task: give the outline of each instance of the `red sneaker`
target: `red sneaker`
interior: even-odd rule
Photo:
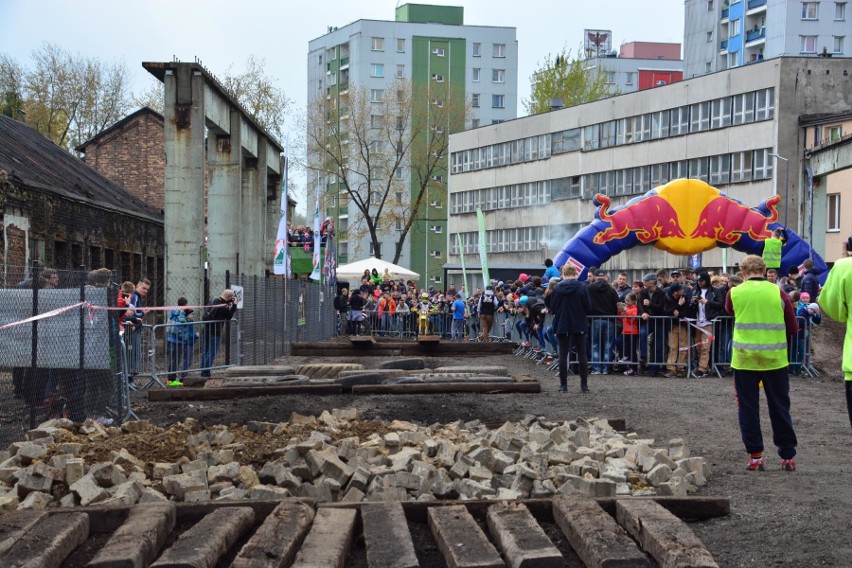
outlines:
[[[747,471],[765,471],[765,459],[761,457],[762,458],[750,458],[749,462],[746,467]]]
[[[793,459],[781,459],[781,470],[783,471],[792,472],[796,471],[796,467],[795,463]]]

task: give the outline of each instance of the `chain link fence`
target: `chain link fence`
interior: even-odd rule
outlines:
[[[133,389],[160,388],[175,379],[208,375],[228,366],[265,364],[290,353],[291,343],[321,341],[336,334],[336,318],[332,303],[335,290],[315,283],[249,276],[213,275],[202,281],[151,282],[151,289],[145,299],[145,314],[138,326],[121,325],[118,317],[126,311],[117,305],[123,278],[120,270],[53,270],[36,263],[32,267],[0,266],[0,448],[22,438],[25,431],[48,419],[66,417],[79,422],[91,417],[108,425],[134,417],[130,394]],[[240,304],[230,322],[204,322],[205,308],[227,289],[234,289]],[[179,321],[170,317],[180,298],[185,319]]]

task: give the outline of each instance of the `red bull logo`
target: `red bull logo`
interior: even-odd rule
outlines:
[[[682,238],[686,236],[679,223],[677,212],[670,203],[658,195],[649,195],[612,213],[608,212],[611,202],[610,198],[602,194],[597,194],[595,198],[596,203],[600,205],[599,220],[610,223],[610,227],[596,234],[592,242],[598,244],[603,244],[615,239],[623,239],[630,233],[634,233],[641,244],[650,244],[661,238]]]
[[[721,243],[732,245],[739,241],[744,233],[754,240],[764,240],[773,236],[767,226],[777,221],[778,217],[777,206],[781,199],[778,195],[766,200],[766,205],[770,212],[768,217],[726,196],[720,195],[714,199],[704,207],[700,215],[698,225],[690,236],[694,238],[711,238]]]

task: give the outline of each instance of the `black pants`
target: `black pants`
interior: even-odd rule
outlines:
[[[581,332],[576,333],[562,334],[557,335],[559,354],[559,372],[560,386],[567,387],[568,360],[572,344],[577,351],[579,362],[579,373],[581,381],[581,388],[586,390],[588,378],[588,361],[586,347],[586,338],[585,333]]]
[[[852,381],[848,380],[844,381],[845,385],[846,398],[848,414],[849,414],[850,424],[852,427]]]
[[[743,443],[748,453],[762,452],[764,448],[759,415],[759,402],[760,394],[759,383],[763,380],[763,389],[766,396],[773,436],[773,441],[782,459],[792,459],[796,454],[797,439],[793,427],[790,411],[789,382],[788,367],[774,370],[762,371],[734,370],[734,375],[738,406],[739,421]]]

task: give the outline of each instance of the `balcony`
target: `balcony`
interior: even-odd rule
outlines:
[[[345,69],[349,67],[349,57],[342,57],[340,60],[340,68],[341,70]]]
[[[727,39],[720,41],[720,51],[727,51],[728,41]]]
[[[763,27],[754,29],[746,31],[746,44],[760,40],[765,40],[765,26]]]
[[[724,21],[728,19],[729,17],[729,10],[728,8],[724,8],[721,12],[721,21]]]
[[[767,3],[767,0],[749,0],[747,4],[747,10],[752,10],[761,7],[765,7]]]

